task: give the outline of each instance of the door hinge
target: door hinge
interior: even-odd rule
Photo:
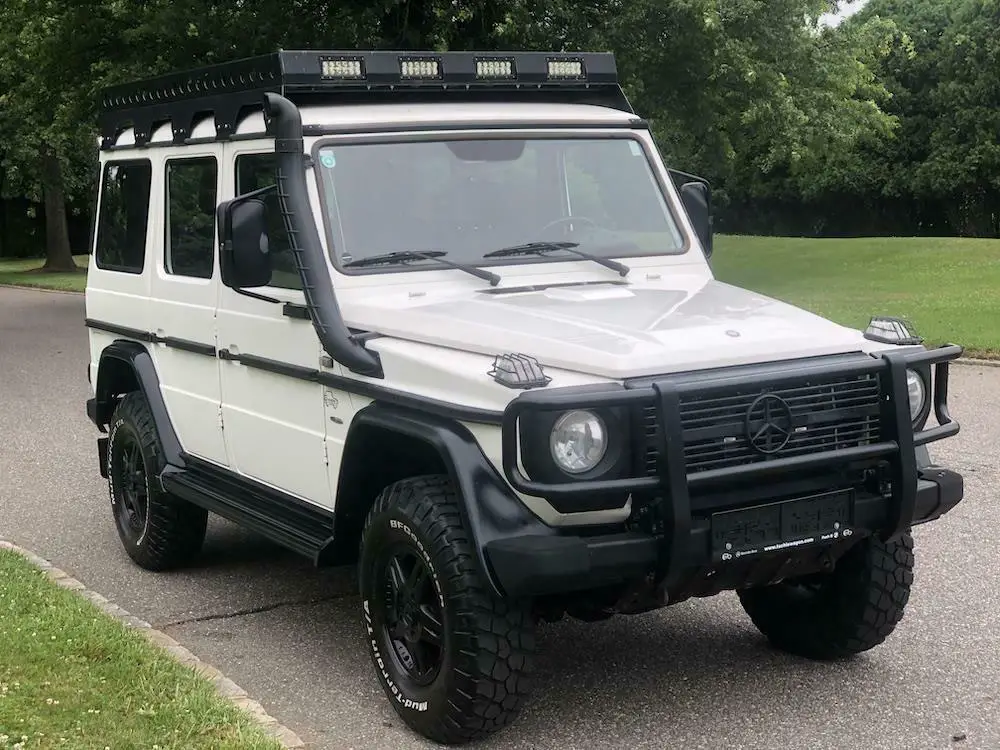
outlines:
[[[328,467],[330,462],[329,459],[329,455],[328,444],[326,440],[323,441],[324,462]]]
[[[219,428],[224,430],[223,410],[220,404],[218,407],[218,418]]]

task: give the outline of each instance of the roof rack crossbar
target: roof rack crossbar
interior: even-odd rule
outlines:
[[[346,104],[400,101],[536,101],[588,103],[634,113],[620,85],[614,55],[606,52],[496,52],[286,51],[282,51],[108,87],[102,94],[100,121],[102,149],[112,148],[122,131],[132,127],[136,146],[147,145],[155,128],[169,122],[174,144],[188,140],[198,117],[214,117],[217,140],[226,140],[234,134],[240,119],[251,111],[264,111],[265,94],[271,91],[298,102],[310,101],[323,104]]]

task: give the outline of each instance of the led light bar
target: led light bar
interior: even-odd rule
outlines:
[[[499,79],[512,79],[516,78],[516,71],[513,59],[476,59],[476,78],[481,80],[486,79],[498,80]]]
[[[437,59],[419,58],[400,58],[400,74],[405,79],[436,79],[441,77],[441,68],[440,63]]]
[[[321,77],[325,79],[363,79],[365,76],[363,61],[361,58],[320,58],[321,68]]]
[[[578,59],[568,59],[564,60],[548,60],[548,77],[551,79],[581,79],[585,78],[585,73],[583,61]]]
[[[263,93],[277,90],[297,104],[326,104],[407,101],[446,102],[580,102],[635,114],[619,81],[614,55],[609,52],[517,51],[472,51],[319,49],[315,50],[284,50],[111,86],[102,91],[100,122],[102,149],[111,148],[124,130],[133,129],[135,148],[146,148],[155,126],[169,120],[175,144],[186,142],[197,119],[210,113],[215,119],[217,140],[230,139],[246,112],[263,107]]]

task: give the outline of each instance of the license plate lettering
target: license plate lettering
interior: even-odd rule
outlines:
[[[712,556],[715,561],[728,561],[766,552],[835,540],[849,530],[853,494],[849,492],[837,492],[814,497],[713,514],[711,521]]]

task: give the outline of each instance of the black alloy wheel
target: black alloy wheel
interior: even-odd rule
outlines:
[[[401,672],[416,685],[423,687],[432,683],[440,672],[446,650],[443,612],[431,581],[430,572],[419,554],[413,549],[403,545],[395,545],[385,550],[377,567],[377,590],[384,591],[384,598],[375,601],[375,606],[383,608],[378,614],[382,623],[383,639],[390,647],[389,652]]]

